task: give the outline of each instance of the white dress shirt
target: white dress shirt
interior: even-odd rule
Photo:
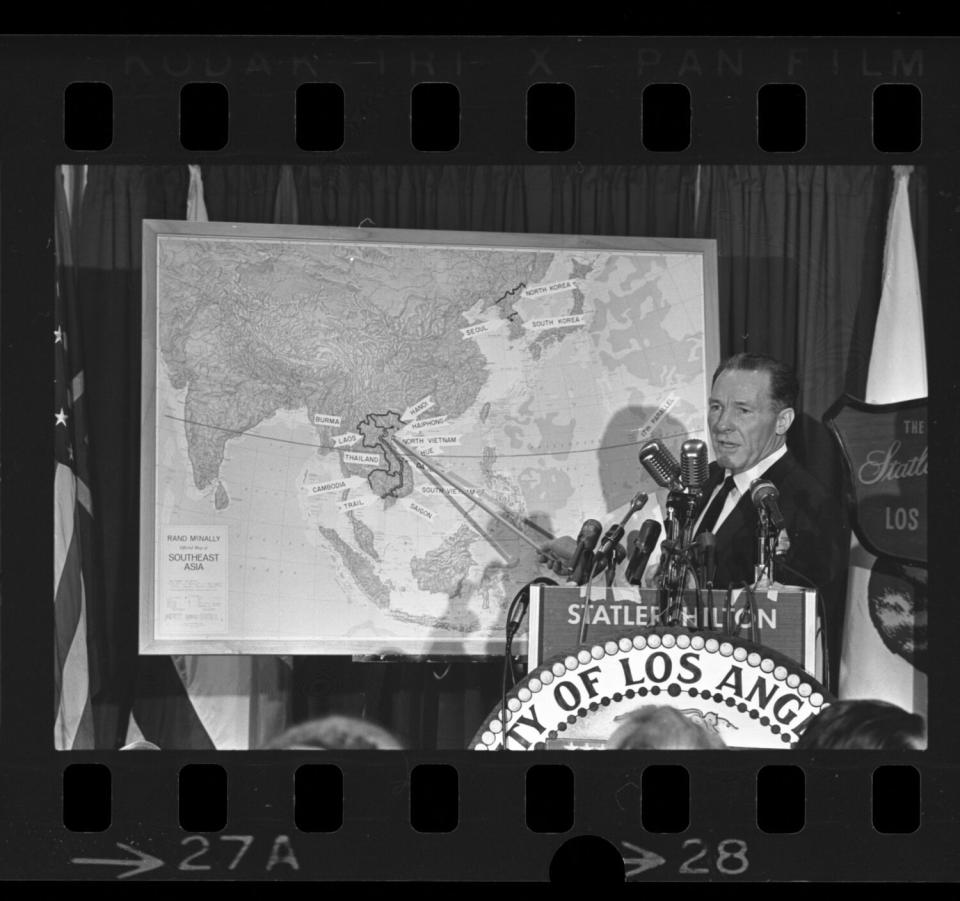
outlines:
[[[732,512],[743,495],[749,492],[751,483],[762,476],[769,468],[786,454],[787,448],[786,444],[758,462],[751,468],[740,473],[733,475],[734,487],[727,496],[712,531],[715,535],[725,520]],[[726,478],[731,475],[730,470],[725,470],[724,476],[708,499],[694,527],[694,534],[714,497],[720,490]]]

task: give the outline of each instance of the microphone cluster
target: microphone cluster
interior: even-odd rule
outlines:
[[[693,529],[700,504],[703,489],[710,477],[706,443],[698,439],[688,439],[682,443],[679,462],[658,438],[644,445],[639,452],[639,462],[658,485],[668,489],[665,520],[666,536],[662,546],[663,554],[661,559],[660,586],[677,591],[682,590],[690,563],[698,553],[693,541]]]

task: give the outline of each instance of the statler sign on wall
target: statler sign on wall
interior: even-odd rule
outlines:
[[[842,448],[851,483],[856,511],[853,526],[862,545],[877,557],[891,557],[907,563],[927,564],[927,402],[925,398],[892,404],[871,405],[845,395],[824,415],[824,421],[834,432]]]

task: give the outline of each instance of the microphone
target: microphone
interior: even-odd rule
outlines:
[[[633,515],[644,507],[649,497],[646,493],[638,492],[632,500],[628,510],[620,522],[610,527],[603,537],[596,555],[596,561],[594,575],[599,574],[606,567],[615,548],[620,547],[619,543],[625,534],[625,525]],[[623,554],[617,562],[618,563],[624,559]]]
[[[770,524],[778,534],[785,526],[784,518],[779,507],[779,492],[775,485],[768,480],[760,478],[753,481],[750,487],[751,498],[760,515],[765,515]]]
[[[601,558],[597,554],[596,563],[593,572],[594,578],[605,571],[606,575],[607,587],[611,586],[615,577],[617,567],[623,562],[626,557],[626,552],[622,543],[615,544],[610,554],[605,558]]]
[[[680,488],[680,465],[663,443],[658,438],[647,443],[639,452],[639,461],[654,480],[661,487],[672,489]]]
[[[706,443],[698,439],[689,439],[683,443],[681,448],[680,471],[680,478],[684,488],[688,491],[694,491],[699,492],[709,479],[709,473]]]
[[[577,539],[577,549],[571,565],[572,572],[569,578],[577,584],[582,586],[588,580],[593,568],[593,552],[600,538],[602,531],[602,526],[600,522],[594,519],[589,519],[584,522]]]
[[[628,544],[630,559],[625,574],[626,581],[631,585],[640,586],[646,567],[659,539],[661,531],[661,524],[655,520],[647,519],[642,525],[638,532],[631,533],[632,539]]]
[[[700,533],[695,540],[696,545],[704,575],[704,583],[708,585],[712,585],[714,576],[716,571],[716,539],[712,532],[707,531]]]

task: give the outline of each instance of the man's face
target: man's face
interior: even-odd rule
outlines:
[[[724,370],[717,378],[712,389],[709,403],[708,424],[718,465],[736,474],[747,470],[784,444],[786,432],[793,420],[793,410],[789,408],[777,411],[770,395],[770,373],[763,371]]]

